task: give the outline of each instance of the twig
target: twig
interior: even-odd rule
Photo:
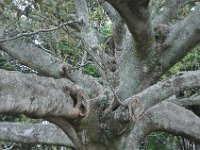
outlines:
[[[103,67],[97,59],[95,55],[94,57],[95,54],[92,54],[91,51],[87,50],[87,47],[85,46],[86,47],[85,50],[93,59],[96,64],[103,70],[105,69]],[[93,48],[88,44],[86,43],[88,42],[85,42],[84,38],[83,41],[85,44],[86,45],[93,50],[95,48]]]
[[[53,52],[49,50],[42,46],[42,44],[38,44],[38,46],[46,52],[52,54],[53,54]]]
[[[84,65],[85,60],[86,62],[87,56],[87,52],[85,50],[81,61],[81,65]]]
[[[78,69],[83,67],[89,64],[89,62],[88,62],[84,64],[82,64],[79,66],[71,67],[74,69]]]
[[[15,143],[14,142],[11,146],[7,147],[4,149],[2,150],[10,150],[14,147]]]
[[[0,40],[0,42],[2,42],[14,40],[24,36],[28,36],[40,33],[44,32],[48,32],[57,30],[64,27],[64,26],[68,25],[72,23],[74,23],[74,21],[73,22],[69,22],[63,23],[56,27],[55,28],[45,29],[38,30],[33,32],[25,33],[20,34],[14,37],[9,38]],[[79,22],[80,21],[75,21],[75,22]]]

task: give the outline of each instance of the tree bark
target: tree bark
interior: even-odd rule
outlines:
[[[29,43],[24,38],[2,41],[0,43],[0,49],[21,63],[28,66],[36,71],[37,75],[0,70],[0,114],[24,114],[30,117],[42,118],[52,123],[48,124],[29,124],[7,123],[0,123],[1,140],[28,143],[40,143],[66,146],[75,149],[101,150],[128,149],[140,150],[141,142],[151,133],[160,130],[185,137],[200,143],[200,118],[184,107],[191,105],[196,105],[200,103],[199,92],[188,98],[178,98],[176,95],[185,90],[196,88],[200,88],[200,71],[181,72],[167,80],[158,82],[163,74],[178,61],[182,59],[186,54],[200,42],[200,7],[197,3],[194,10],[182,20],[177,20],[178,11],[184,6],[196,0],[170,1],[164,3],[164,10],[151,19],[149,0],[99,0],[108,16],[113,22],[113,34],[109,37],[104,37],[98,31],[93,28],[89,18],[89,11],[87,1],[83,0],[75,0],[73,3],[73,11],[79,23],[68,25],[78,32],[77,37],[82,42],[80,47],[88,53],[92,59],[93,63],[100,71],[101,79],[96,78],[85,75],[75,67],[44,51],[33,44]],[[110,46],[113,53],[110,56],[102,45]],[[110,64],[116,67],[114,71],[108,68]],[[106,42],[103,44],[99,37],[103,37]],[[158,32],[164,31],[164,34],[157,35]],[[56,124],[58,128],[51,124]],[[13,134],[13,137],[7,134]]]

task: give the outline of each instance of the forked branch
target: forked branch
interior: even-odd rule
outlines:
[[[153,106],[161,102],[173,95],[175,95],[182,91],[186,89],[192,89],[190,88],[200,87],[200,71],[191,71],[187,72],[182,72],[176,75],[170,79],[163,81],[157,83],[153,85],[139,93],[123,101],[123,104],[128,106],[135,102],[135,98],[137,97],[139,102],[138,108],[141,108],[138,110],[142,110],[144,111]],[[120,118],[127,118],[125,120],[130,117],[126,117],[129,116],[128,112],[127,112],[125,117],[125,113],[124,112],[122,117]],[[124,107],[119,107],[117,111],[123,112],[124,111]],[[142,115],[142,113],[139,114]]]
[[[149,6],[149,0],[145,0],[139,1],[135,0],[129,1],[131,0],[107,0],[118,12],[122,18],[123,18],[127,25],[129,29],[129,30],[133,36],[135,43],[136,50],[143,52],[143,53],[148,51],[153,45],[155,40],[154,37],[153,29],[151,24]]]
[[[189,139],[197,142],[200,143],[200,118],[197,116],[192,112],[186,109],[176,105],[172,103],[164,102],[162,102],[151,108],[147,110],[144,114],[138,121],[135,125],[134,128],[129,135],[125,140],[126,140],[124,149],[130,149],[139,150],[140,144],[145,138],[148,135],[153,132],[158,131],[164,131],[172,133],[175,135],[179,135]]]

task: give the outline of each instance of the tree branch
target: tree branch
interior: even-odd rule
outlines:
[[[196,105],[200,105],[200,95],[194,95],[196,96],[192,96],[188,98],[178,98],[175,96],[172,97],[166,100],[168,102],[170,102],[180,106],[189,106]]]
[[[46,52],[32,44],[26,42],[26,41],[22,39],[18,39],[16,40],[10,41],[8,42],[0,43],[0,49],[5,52],[9,54],[12,57],[18,60],[19,60],[20,63],[30,67],[31,68],[37,71],[41,74],[47,76],[58,78],[65,77],[65,76],[69,76],[71,75],[67,72],[67,67],[64,71],[63,67],[68,66],[70,69],[70,65],[69,64],[65,64],[60,60],[52,55]]]
[[[199,29],[200,23],[200,6],[197,6],[195,10],[188,15],[185,19],[179,22],[167,29],[169,27],[164,27],[160,29],[164,32],[165,32],[164,39],[165,40],[161,43],[157,43],[157,47],[154,52],[154,53],[151,57],[151,61],[149,62],[150,66],[147,67],[148,73],[144,79],[143,80],[140,86],[144,88],[145,88],[159,80],[159,79],[168,69],[174,65],[179,61],[191,50],[200,42],[200,27]]]
[[[142,52],[147,52],[147,50],[151,48],[154,42],[154,35],[153,30],[150,19],[149,4],[149,0],[145,0],[139,1],[135,0],[129,1],[131,0],[117,0],[119,1],[113,0],[107,0],[118,12],[120,15],[125,21],[129,29],[129,30],[133,36],[134,37],[136,50],[138,50]]]
[[[181,22],[174,25],[172,30],[166,39],[165,44],[164,42],[165,51],[162,53],[160,58],[159,61],[160,66],[156,66],[161,70],[163,70],[160,72],[164,72],[168,69],[178,61],[182,59],[186,54],[200,42],[200,6],[197,6],[194,11],[190,14],[182,21]]]
[[[129,98],[125,101],[127,102],[131,101],[135,96],[139,97],[139,98],[145,109],[149,108],[171,96],[177,94],[181,91],[185,89],[188,89],[196,87],[200,87],[200,71],[190,71],[186,72],[181,72],[174,76],[170,79],[163,81],[157,83],[141,92],[137,94],[132,97]]]
[[[110,19],[113,23],[117,22],[122,19],[119,15],[117,11],[107,2],[104,0],[99,0],[99,2],[102,6],[104,10],[109,17]]]
[[[192,112],[186,109],[176,105],[172,103],[164,102],[161,103],[147,110],[144,114],[138,121],[135,125],[134,128],[129,135],[125,140],[127,142],[123,145],[126,145],[124,149],[131,149],[138,150],[140,146],[140,144],[148,134],[149,134],[156,131],[164,131],[172,133],[172,134],[182,136],[190,139],[199,143],[200,143],[200,118],[197,116]]]
[[[76,148],[81,148],[81,140],[78,136],[78,135],[73,126],[64,119],[63,118],[53,117],[47,117],[49,118],[44,118],[51,122],[55,124],[62,129],[62,130],[70,139],[74,144]]]
[[[200,87],[200,71],[190,71],[188,72],[180,73],[176,75],[170,79],[163,81],[159,82],[137,94],[123,101],[123,104],[131,107],[132,102],[134,102],[136,98],[139,100],[139,106],[141,106],[144,110],[144,111],[153,106],[170,97],[170,96],[178,94],[179,92],[184,90],[187,89],[198,87]],[[120,107],[115,111],[112,113],[118,116],[119,120],[126,121],[130,119],[130,117],[129,113],[126,108],[122,107]]]
[[[100,73],[104,80],[108,81],[107,75],[113,73],[109,67],[113,65],[115,61],[114,57],[111,57],[107,55],[104,51],[104,49],[100,46],[97,31],[93,28],[92,27],[89,21],[89,16],[88,11],[87,4],[85,0],[76,0],[74,1],[75,5],[75,9],[77,14],[78,20],[82,19],[84,24],[82,33],[81,41],[82,39],[82,44],[85,50],[91,57],[95,65],[98,69],[100,72]],[[110,76],[109,77],[110,79]]]
[[[186,4],[199,1],[200,0],[180,0],[182,1],[176,0],[167,0],[166,2],[165,0],[164,6],[164,10],[159,13],[160,14],[156,16],[152,21],[153,25],[156,26],[159,24],[169,24],[167,23],[171,22],[171,20],[176,18],[178,15],[178,13],[181,7],[185,6]]]
[[[58,117],[62,117],[66,119],[80,119],[89,111],[85,102],[82,102],[87,98],[84,94],[80,87],[68,80],[64,79],[57,79],[42,77],[36,76],[38,75],[28,74],[26,75],[21,73],[15,72],[11,72],[0,70],[0,89],[1,87],[0,96],[0,113],[22,113],[30,116],[37,117],[53,116]],[[85,98],[84,100],[81,98]]]
[[[103,51],[99,44],[98,36],[96,31],[92,28],[90,23],[89,20],[89,16],[88,11],[87,4],[85,0],[76,0],[74,1],[75,5],[75,9],[79,20],[80,19],[83,20],[84,25],[82,28],[81,35],[82,33],[82,43],[85,50],[91,57],[96,66],[99,70],[102,76],[104,76],[104,72],[102,64],[102,61],[99,55],[100,53],[101,55]]]
[[[54,56],[46,52],[32,44],[26,42],[25,40],[21,39],[17,39],[17,40],[0,43],[0,49],[8,54],[12,57],[18,60],[19,60],[20,63],[30,67],[31,68],[39,72],[39,74],[46,76],[57,78],[63,78],[61,77],[69,78],[73,81],[80,85],[84,88],[84,87],[88,87],[86,89],[91,97],[94,97],[100,93],[96,92],[98,91],[102,88],[100,84],[99,85],[95,78],[90,77],[86,75],[84,75],[70,65],[62,61]],[[92,86],[87,86],[90,85]]]
[[[71,141],[64,133],[63,131],[54,125],[52,124],[28,124],[20,123],[2,122],[4,123],[0,123],[0,140],[3,141],[9,141],[22,143],[37,144],[57,145],[61,146],[65,146],[71,148],[75,148],[74,144]]]

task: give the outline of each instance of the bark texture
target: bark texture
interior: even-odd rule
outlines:
[[[69,147],[73,149],[94,150],[139,150],[146,137],[153,132],[162,131],[187,138],[196,142],[200,142],[200,118],[186,107],[200,104],[200,94],[197,92],[191,96],[183,98],[178,97],[179,93],[185,90],[189,90],[200,87],[200,70],[181,72],[165,80],[160,81],[163,74],[179,61],[191,50],[199,44],[200,40],[200,6],[198,0],[174,0],[164,1],[160,7],[160,1],[155,1],[157,14],[152,14],[151,3],[149,0],[99,0],[98,3],[112,22],[112,35],[106,38],[94,28],[90,16],[89,1],[83,0],[74,0],[72,4],[73,15],[75,22],[63,22],[60,26],[53,22],[54,30],[61,29],[67,32],[65,34],[74,34],[80,42],[80,48],[85,51],[81,64],[88,59],[98,68],[101,76],[99,79],[82,73],[82,69],[65,62],[60,58],[45,51],[23,37],[31,34],[24,33],[15,37],[6,37],[3,33],[7,31],[2,25],[0,32],[0,50],[14,59],[36,71],[36,74],[26,74],[14,71],[7,71],[0,69],[0,114],[23,114],[32,118],[41,118],[50,122],[47,124],[31,124],[4,122],[0,123],[0,140],[37,144],[59,145]],[[189,14],[183,18],[179,18],[179,10],[192,2],[194,11],[189,11]],[[47,19],[44,16],[40,17],[26,16],[35,21]],[[42,31],[48,32],[52,29],[43,29]],[[37,33],[40,31],[36,31],[32,33]]]

